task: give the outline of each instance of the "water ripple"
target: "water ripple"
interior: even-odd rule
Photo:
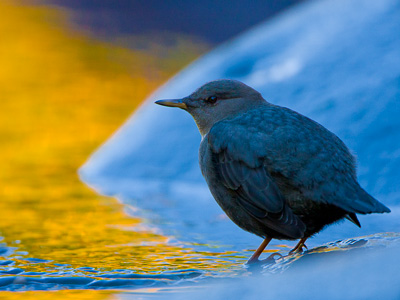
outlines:
[[[227,255],[228,259],[235,263],[236,267],[222,268],[218,271],[207,271],[196,269],[176,270],[161,272],[136,273],[133,269],[118,269],[106,271],[87,266],[75,268],[71,268],[69,264],[59,264],[44,259],[11,257],[5,260],[0,260],[0,290],[9,291],[80,289],[106,290],[122,288],[132,290],[150,288],[179,288],[183,286],[197,286],[199,282],[206,284],[224,279],[245,277],[254,274],[261,274],[266,275],[282,273],[289,269],[294,269],[317,262],[323,257],[324,259],[329,255],[339,255],[353,253],[357,251],[367,252],[371,249],[388,248],[400,246],[400,233],[382,233],[373,235],[336,241],[315,247],[302,253],[291,255],[284,255],[286,250],[282,247],[279,253],[283,255],[275,260],[262,261],[258,264],[245,267],[243,259],[239,254],[236,259]],[[45,271],[39,272],[29,270],[38,264],[42,264]],[[26,264],[17,267],[22,261]]]

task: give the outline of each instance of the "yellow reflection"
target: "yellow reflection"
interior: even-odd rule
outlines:
[[[25,300],[36,299],[45,300],[49,299],[54,300],[54,299],[61,300],[89,300],[96,299],[117,300],[119,297],[113,296],[111,291],[107,291],[81,290],[61,290],[57,291],[38,291],[16,292],[4,292],[0,293],[0,299],[15,300]]]
[[[76,170],[95,149],[116,130],[145,96],[184,64],[199,54],[194,51],[179,62],[174,56],[173,63],[161,58],[137,51],[133,51],[94,41],[66,28],[63,14],[53,9],[18,4],[3,0],[0,4],[1,17],[0,22],[0,197],[0,234],[8,246],[17,248],[14,256],[15,266],[33,272],[54,272],[59,264],[69,264],[72,268],[91,267],[100,270],[128,269],[141,273],[192,268],[211,271],[223,267],[222,260],[214,258],[215,254],[196,253],[187,248],[168,245],[165,237],[148,232],[136,232],[122,228],[131,228],[142,221],[127,216],[123,211],[123,206],[113,199],[98,196],[78,180]],[[89,299],[98,292],[61,291],[45,293],[41,292],[40,298],[58,296],[73,297],[76,293]],[[27,257],[51,260],[51,263],[32,264],[21,259]],[[19,297],[19,293],[9,294],[6,298]],[[24,298],[37,292],[24,294]],[[189,50],[197,48],[190,45]]]

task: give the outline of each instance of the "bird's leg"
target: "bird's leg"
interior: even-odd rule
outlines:
[[[306,247],[304,248],[308,249],[306,245],[305,246],[305,242],[308,238],[308,237],[306,238],[301,238],[297,245],[288,253],[290,254],[294,254],[294,253],[303,251],[303,247]]]
[[[247,262],[247,264],[251,264],[257,262],[259,257],[262,253],[263,251],[272,239],[272,238],[267,237],[258,248]]]

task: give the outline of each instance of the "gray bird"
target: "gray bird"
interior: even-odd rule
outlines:
[[[290,253],[301,251],[305,245],[306,239],[318,232],[328,225],[345,218],[360,227],[356,214],[364,214],[390,212],[388,208],[368,194],[357,182],[355,159],[346,146],[338,137],[316,122],[290,109],[272,104],[266,101],[259,92],[238,81],[232,80],[215,80],[202,86],[190,95],[182,99],[166,100],[158,100],[156,104],[184,109],[192,115],[202,136],[199,152],[199,160],[202,173],[214,198],[230,219],[241,228],[265,239],[247,263],[256,262],[271,239],[301,240]]]

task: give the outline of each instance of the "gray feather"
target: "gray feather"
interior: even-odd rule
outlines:
[[[209,142],[214,152],[218,153],[226,149],[232,159],[242,163],[254,169],[264,166],[265,171],[271,173],[270,182],[274,181],[274,174],[284,177],[289,185],[298,190],[306,197],[314,201],[334,205],[348,212],[363,214],[389,212],[390,210],[363,190],[357,183],[355,160],[348,149],[340,139],[317,123],[291,110],[273,105],[268,105],[252,110],[225,119],[215,124],[209,132]],[[227,131],[236,133],[228,136]]]
[[[256,167],[248,166],[245,162],[234,159],[228,145],[227,149],[220,148],[218,152],[214,152],[215,162],[216,169],[220,176],[222,184],[236,194],[240,206],[251,215],[270,228],[280,233],[293,238],[299,238],[303,236],[305,230],[305,226],[302,221],[298,218],[286,204],[284,199],[281,193],[266,169],[263,165]]]

